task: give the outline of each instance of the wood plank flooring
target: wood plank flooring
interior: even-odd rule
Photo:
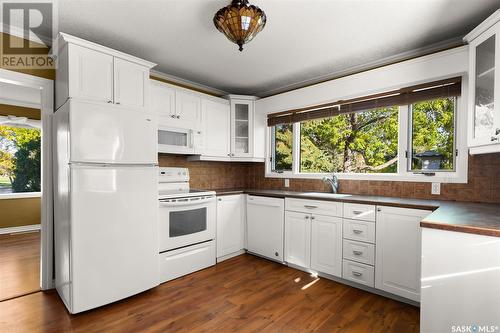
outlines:
[[[54,291],[36,293],[0,303],[0,332],[213,332],[387,332],[402,333],[419,331],[419,309],[411,306],[322,278],[315,278],[306,273],[269,261],[249,255],[241,255],[212,267],[161,285],[151,290],[119,302],[77,315],[70,315]]]
[[[6,299],[40,290],[40,231],[34,232],[10,234],[4,234],[0,235],[0,301]]]

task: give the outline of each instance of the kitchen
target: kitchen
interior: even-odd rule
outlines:
[[[232,55],[212,69],[212,82],[208,79],[205,63],[192,64],[201,74],[185,71],[188,81],[171,68],[182,50],[172,50],[172,57],[130,46],[95,28],[87,34],[77,23],[69,24],[69,17],[82,25],[91,8],[78,1],[59,4],[60,25],[53,51],[56,62],[51,122],[53,158],[43,170],[51,170],[53,189],[42,187],[42,211],[53,208],[54,216],[42,218],[41,291],[0,302],[0,329],[18,331],[270,331],[431,332],[499,331],[500,319],[500,184],[498,180],[500,161],[500,110],[494,98],[500,93],[495,65],[500,59],[500,3],[486,0],[476,7],[461,0],[452,19],[458,39],[441,38],[420,48],[369,60],[320,75],[292,76],[281,82],[273,81],[270,67],[260,61],[262,82],[254,86],[214,75],[229,58],[252,62],[263,58],[251,48],[275,43],[265,39],[269,30],[278,39],[281,10],[291,15],[299,2],[284,10],[278,3],[211,2],[213,24],[206,32]],[[234,37],[224,24],[232,5],[251,12],[255,25],[243,41]],[[338,10],[409,10],[390,2],[348,4],[332,0],[327,7]],[[196,4],[166,3],[161,5],[143,4],[153,11],[189,12]],[[119,11],[131,15],[137,2],[131,1]],[[241,68],[240,79],[258,67]],[[317,1],[309,10],[319,15],[321,4]],[[103,4],[101,15],[118,6]],[[300,35],[303,45],[319,43]],[[437,11],[437,7],[426,1],[426,11]],[[325,54],[317,52],[318,64]],[[424,10],[413,1],[414,10]],[[398,38],[411,34],[405,29]]]

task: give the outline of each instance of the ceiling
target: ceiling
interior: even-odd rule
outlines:
[[[66,0],[58,2],[59,16],[59,30],[157,63],[155,70],[232,93],[266,96],[336,76],[354,70],[382,64],[417,53],[421,53],[459,43],[460,38],[500,7],[500,0],[250,0],[266,12],[268,19],[266,27],[242,52],[217,31],[212,22],[213,15],[220,8],[229,4],[229,0]]]

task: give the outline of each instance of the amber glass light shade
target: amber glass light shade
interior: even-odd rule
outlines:
[[[213,19],[216,28],[226,36],[230,40],[238,45],[241,52],[243,49],[243,45],[251,41],[264,27],[266,23],[266,15],[259,7],[249,4],[247,0],[233,0],[230,5],[220,9],[215,15]]]

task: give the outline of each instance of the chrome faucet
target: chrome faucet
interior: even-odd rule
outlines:
[[[338,188],[339,186],[338,177],[334,174],[333,173],[331,177],[327,176],[324,177],[323,180],[325,183],[329,183],[330,184],[332,189],[332,193],[338,193]]]

